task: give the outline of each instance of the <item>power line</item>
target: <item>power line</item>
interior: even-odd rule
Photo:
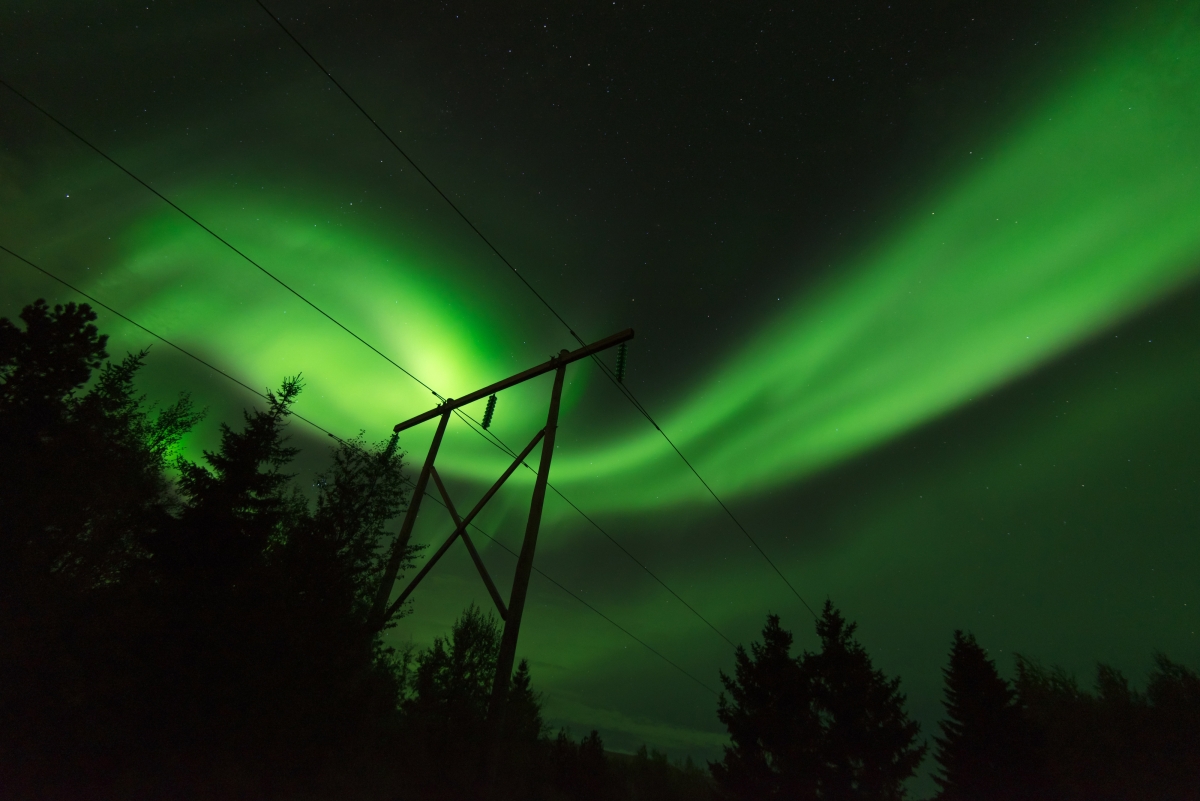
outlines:
[[[326,76],[392,146],[426,181],[490,249],[568,330],[581,345],[586,344],[575,333],[566,322],[522,275],[516,268],[480,230],[414,161],[399,145],[349,93],[317,59],[260,0],[254,0],[278,26]]]
[[[337,326],[425,388],[441,400],[445,399],[417,377],[314,303],[279,277],[268,270],[190,214],[142,179],[136,175],[32,100],[0,78],[0,84],[16,95],[72,136],[145,188],[261,272]]]
[[[153,331],[95,297],[29,260],[0,243],[0,249],[35,270],[64,286],[151,336],[262,399],[269,400],[267,395],[247,384],[183,347]],[[545,579],[575,599],[619,630],[716,697],[717,692],[689,672],[584,600],[562,584],[535,566],[534,570]],[[344,445],[354,445],[310,419],[289,409],[288,415],[293,416]],[[515,552],[472,522],[472,528],[516,558]],[[435,495],[427,491],[426,496],[445,506],[443,502]],[[405,482],[414,487],[412,482],[405,477]]]
[[[636,399],[630,389],[629,396],[634,402],[636,407],[656,429],[690,470],[762,557],[814,618],[818,619],[817,614],[798,592],[776,564],[766,553],[745,527],[716,493],[694,466],[653,418]]]
[[[558,312],[517,269],[430,177],[343,86],[321,62],[317,59],[261,0],[254,0],[264,11],[363,116],[417,172],[500,260],[567,330],[578,343],[584,345],[584,341]],[[653,426],[662,436],[756,550],[814,618],[818,616],[755,539],[661,427],[629,388],[614,375],[598,356],[593,354],[591,358],[614,385]]]
[[[269,400],[268,396],[212,364],[194,353],[156,333],[112,307],[13,251],[4,245],[0,245],[0,249],[39,272],[71,290],[158,340],[262,399]],[[343,444],[349,443],[318,424],[289,409],[289,414],[317,429]]]
[[[693,681],[715,697],[719,697],[719,693],[700,680],[676,663],[633,634],[544,572],[534,565],[532,569],[545,579],[597,614],[608,622]],[[496,539],[472,522],[471,527],[515,558],[519,556],[502,542]],[[433,499],[440,505],[445,506],[441,499],[427,491],[426,496]]]
[[[561,492],[555,487],[549,487],[565,502],[585,519],[616,547],[669,592],[714,632],[732,647],[736,648],[735,644],[723,633],[681,597],[643,563],[639,560],[589,516],[585,513]]]
[[[141,185],[239,256],[361,343],[429,391],[440,400],[445,401],[445,397],[364,339],[270,271],[265,268],[132,172],[1,78],[0,83],[86,146]],[[675,597],[690,611],[733,647],[732,641],[705,618],[648,568],[593,521],[558,490],[553,489],[558,494],[615,545]],[[457,409],[456,414],[473,429],[490,441],[494,440],[503,451],[514,457],[516,453],[494,435],[489,435],[469,414]]]
[[[736,648],[736,644],[731,640],[712,623],[693,607],[610,534],[571,500],[560,490],[548,481],[547,486],[625,555],[680,602],[695,616],[732,647]],[[514,459],[517,454],[497,437],[489,438],[485,433],[485,439]],[[522,465],[532,472],[537,472],[523,461]],[[463,420],[472,428],[474,421]],[[478,433],[484,434],[484,430],[480,429]]]

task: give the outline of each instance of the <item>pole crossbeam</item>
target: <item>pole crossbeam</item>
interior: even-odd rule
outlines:
[[[458,398],[444,400],[439,406],[394,426],[397,433],[434,418],[441,418],[428,453],[376,595],[376,624],[382,629],[459,536],[463,540],[477,569],[505,624],[499,646],[488,711],[489,742],[486,771],[494,783],[501,752],[506,713],[520,627],[531,576],[554,449],[566,369],[569,364],[628,341],[634,337],[633,329],[627,329],[573,351],[563,350],[546,362]],[[546,423],[465,518],[460,516],[434,464],[450,416],[457,409],[551,371],[555,372]],[[503,601],[466,529],[477,514],[540,442],[542,446],[523,540],[507,606]],[[455,529],[391,605],[387,603],[412,532],[420,501],[431,477],[455,525]]]
[[[570,363],[590,356],[634,338],[634,329],[626,329],[622,331],[571,352],[563,351],[544,363],[456,399],[449,399],[429,411],[416,416],[394,426],[394,432],[399,432],[432,419],[445,412],[454,410],[551,371]]]
[[[463,540],[475,565],[505,624],[500,644],[488,713],[494,737],[498,734],[507,699],[521,622],[530,580],[552,459],[566,369],[570,363],[587,358],[632,339],[635,331],[627,329],[573,351],[563,350],[548,361],[455,399],[447,398],[440,405],[395,426],[397,433],[435,418],[440,419],[399,533],[394,543],[376,595],[375,622],[382,629],[425,577],[460,536]],[[450,415],[459,408],[552,371],[555,373],[546,423],[466,516],[461,518],[434,464]],[[518,559],[509,599],[506,606],[466,529],[487,503],[540,442],[542,446],[522,547]],[[396,599],[389,604],[388,600],[414,527],[421,499],[431,477],[455,525],[455,529]]]

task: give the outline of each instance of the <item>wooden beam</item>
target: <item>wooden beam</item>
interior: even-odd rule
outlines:
[[[458,535],[463,533],[477,515],[511,475],[524,461],[545,435],[544,428],[536,434],[530,442],[461,522],[453,533],[435,555],[426,564],[399,597],[388,607],[384,616],[385,620],[391,616],[407,598]],[[502,605],[502,617],[506,619],[507,611]],[[432,464],[429,471],[433,473]]]
[[[434,418],[448,410],[454,410],[556,369],[560,366],[582,359],[634,338],[633,328],[625,330],[571,352],[564,351],[546,362],[457,399],[447,399],[445,403],[395,426],[394,431],[399,432]]]
[[[438,473],[435,468],[432,472],[432,477],[456,526],[456,533],[460,534],[478,571],[496,606],[502,619],[507,620],[507,611],[499,593],[466,530],[464,522],[459,516],[456,509]]]

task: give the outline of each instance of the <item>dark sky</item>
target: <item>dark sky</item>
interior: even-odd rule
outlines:
[[[1155,648],[1197,665],[1197,366],[1200,175],[1197,4],[998,3],[330,4],[272,0],[272,10],[585,340],[635,327],[629,384],[812,606],[829,597],[860,624],[860,637],[885,672],[902,675],[912,711],[932,737],[939,714],[940,668],[955,627],[972,629],[1008,672],[1014,650],[1069,668],[1088,683],[1096,660],[1110,661],[1140,682]],[[9,3],[0,14],[0,77],[444,394],[457,395],[541,360],[573,341],[551,315],[252,0],[144,3]],[[429,393],[321,318],[7,90],[0,89],[0,242],[258,387],[302,370],[309,383],[299,409],[338,433],[382,439],[392,424],[430,406]],[[574,370],[552,481],[734,642],[749,642],[772,610],[812,648],[811,618],[665,443],[588,365]],[[644,741],[677,756],[716,757],[722,738],[712,695],[552,585],[535,578],[521,641],[553,724],[600,731],[608,746],[629,751]],[[732,663],[731,648],[562,502],[552,498],[537,565],[710,687]],[[144,378],[153,399],[190,389],[211,411],[186,451],[194,456],[253,397],[159,345]],[[395,636],[425,644],[484,591],[461,552],[438,567]],[[489,482],[504,460],[466,429],[451,433],[444,468],[465,500]],[[518,448],[545,410],[542,384],[500,398],[496,431]],[[34,297],[76,298],[4,255],[0,314],[11,316]],[[480,523],[515,549],[529,480],[522,478]],[[297,426],[304,477],[319,465],[327,439]],[[112,316],[101,316],[118,353],[151,341]],[[489,543],[484,554],[506,588],[513,560]],[[432,542],[446,524],[427,508],[418,536]],[[419,460],[431,432],[401,442]]]

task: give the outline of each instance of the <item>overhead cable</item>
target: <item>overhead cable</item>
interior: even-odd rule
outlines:
[[[585,344],[570,328],[566,322],[523,276],[515,267],[482,232],[413,160],[385,130],[354,98],[294,35],[270,9],[259,0],[254,0],[263,10],[296,45],[326,76],[371,124],[458,215],[487,246],[546,307],[570,332],[581,345]]]
[[[355,339],[427,389],[441,400],[446,400],[420,379],[342,323],[275,274],[268,270],[164,195],[42,107],[0,78],[0,84],[16,95],[72,136],[145,188],[261,272]]]
[[[292,287],[190,214],[142,179],[11,85],[0,79],[0,83],[72,136],[159,198],[243,259],[361,343],[422,386],[443,402],[447,399],[434,389]],[[663,581],[586,515],[557,488],[551,488],[634,562],[651,576],[715,633],[732,646],[733,642],[689,604]],[[477,427],[478,421],[461,410],[454,411],[472,429],[483,435],[511,456],[516,456],[514,452],[495,435]]]
[[[719,693],[693,675],[689,672],[620,625],[559,582],[534,565],[532,569],[543,578],[574,598],[582,604],[664,661],[686,676],[715,697],[719,697]],[[517,553],[472,522],[471,527],[515,558],[519,557]],[[444,502],[427,490],[426,496],[433,499],[444,506]]]
[[[155,332],[109,305],[1,244],[1,250],[51,279],[55,281],[200,364],[262,399],[269,400],[268,396],[185,348]],[[598,615],[613,626],[713,695],[718,696],[717,692],[679,665],[603,613],[556,580],[535,566],[534,570],[545,579]],[[287,413],[344,445],[355,445],[308,418],[290,409]],[[513,551],[472,522],[472,528],[516,558]],[[442,504],[437,496],[427,491],[425,495]],[[411,481],[405,478],[407,484],[414,486]]]
[[[586,344],[565,319],[482,232],[395,140],[311,52],[261,0],[254,0],[262,9],[363,116],[391,145],[470,228],[493,253],[567,330],[580,345]],[[661,435],[740,531],[812,616],[818,616],[747,529],[724,502],[621,379],[594,353],[591,358],[614,385],[653,426]]]
[[[547,482],[548,487],[612,544],[680,602],[695,616],[732,647],[737,647],[725,634],[686,601],[657,575],[563,493],[551,483]],[[495,435],[485,438],[496,447],[514,459],[518,455]],[[473,427],[474,420],[463,419],[469,427]],[[523,462],[522,465],[532,472],[536,472],[531,466]]]

